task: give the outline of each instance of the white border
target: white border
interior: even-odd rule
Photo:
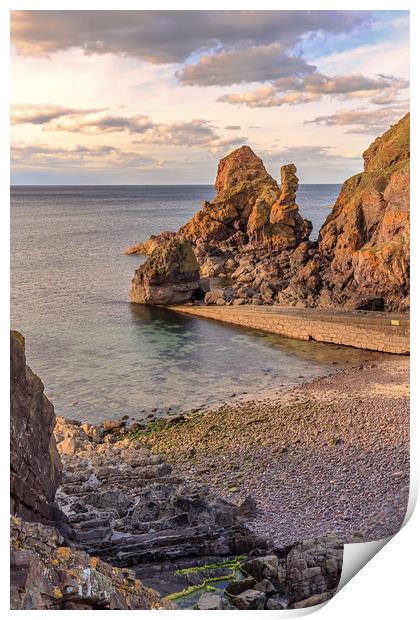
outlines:
[[[3,137],[9,136],[9,107],[7,94],[9,94],[9,10],[20,9],[46,10],[50,9],[141,10],[153,9],[196,10],[197,4],[191,1],[167,2],[155,0],[152,6],[147,2],[121,0],[117,2],[88,0],[68,2],[34,1],[9,2],[1,7],[2,86],[1,109],[2,140],[0,173],[2,198],[0,212],[1,216],[0,235],[2,303],[0,307],[2,324],[0,349],[2,353],[0,376],[4,423],[2,438],[4,445],[1,453],[3,495],[1,524],[2,528],[1,547],[3,561],[0,566],[3,572],[1,606],[2,610],[15,616],[25,612],[9,610],[8,577],[9,544],[8,539],[9,515],[8,501],[9,493],[9,476],[8,429],[7,416],[9,395],[9,310],[8,306],[9,292],[9,144]],[[351,585],[344,588],[318,612],[318,618],[339,620],[353,619],[356,614],[362,614],[361,618],[378,617],[395,617],[413,618],[417,611],[416,596],[418,565],[414,548],[415,528],[419,526],[420,519],[418,508],[403,529],[351,581]],[[411,117],[412,136],[420,136],[419,125],[416,113],[418,106],[418,61],[420,57],[419,40],[419,10],[415,1],[393,2],[388,1],[342,2],[321,1],[307,2],[297,0],[292,3],[268,1],[251,2],[247,0],[232,2],[214,0],[200,2],[200,9],[273,10],[289,9],[300,10],[312,9],[373,10],[411,10],[411,47],[412,109],[415,115]],[[412,199],[411,223],[413,276],[411,285],[412,311],[412,362],[411,472],[410,513],[414,508],[418,488],[419,456],[419,427],[413,407],[418,403],[418,388],[413,374],[419,369],[418,359],[419,355],[415,343],[420,343],[420,328],[417,323],[418,294],[418,242],[416,237],[420,232],[419,202]],[[352,545],[350,551],[346,545],[344,570],[359,570],[366,560],[361,558],[363,545]],[[189,614],[197,615],[197,611],[155,612],[139,611],[143,614],[157,613],[172,617]],[[315,612],[317,608],[292,612],[275,612],[263,611],[264,615],[278,613],[283,617]],[[412,140],[412,169],[418,170],[418,143]],[[411,180],[413,197],[419,196],[419,174],[413,174]],[[382,545],[368,542],[371,547],[367,559]],[[38,618],[44,612],[34,611]],[[213,615],[221,612],[206,612]],[[248,611],[246,618],[252,617]]]

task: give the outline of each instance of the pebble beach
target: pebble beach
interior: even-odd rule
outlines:
[[[257,505],[257,516],[247,525],[258,534],[270,537],[276,545],[290,544],[300,539],[334,533],[345,539],[377,540],[397,532],[405,517],[409,488],[409,357],[372,355],[372,360],[360,366],[309,382],[285,391],[275,399],[229,404],[215,410],[190,415],[147,435],[148,445],[183,474],[187,480],[206,484],[219,495],[238,504],[248,496],[254,497]]]

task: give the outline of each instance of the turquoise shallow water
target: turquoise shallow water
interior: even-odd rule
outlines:
[[[44,382],[58,414],[95,422],[127,414],[134,417],[144,417],[154,410],[159,414],[221,403],[233,394],[256,394],[336,369],[338,364],[356,364],[367,355],[360,351],[313,343],[304,343],[177,314],[163,309],[135,306],[128,303],[128,289],[135,269],[142,260],[137,256],[124,256],[124,248],[163,230],[175,230],[189,219],[204,199],[210,199],[214,193],[211,186],[135,186],[103,187],[85,186],[81,187],[13,187],[11,193],[12,326],[26,335],[28,361]],[[313,220],[316,234],[338,192],[339,186],[301,186],[298,199],[303,214]]]

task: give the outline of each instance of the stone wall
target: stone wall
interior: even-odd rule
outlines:
[[[242,306],[238,307],[230,306],[189,306],[173,309],[186,313],[269,332],[292,338],[351,346],[358,348],[389,353],[402,354],[409,354],[409,318],[405,315],[394,315],[389,313],[369,312],[364,313],[352,312],[325,312],[308,309],[295,309],[291,310],[274,307],[254,306]]]

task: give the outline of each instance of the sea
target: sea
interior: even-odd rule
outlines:
[[[11,191],[11,325],[26,337],[27,362],[44,382],[47,396],[54,402],[56,414],[94,423],[126,416],[138,420],[213,407],[235,399],[260,398],[305,380],[330,373],[344,366],[359,364],[368,354],[354,349],[311,342],[303,342],[184,315],[164,309],[129,304],[128,293],[134,270],[146,259],[123,254],[126,248],[164,230],[176,230],[200,208],[202,202],[215,196],[213,186],[130,186],[12,186]],[[300,185],[298,201],[302,215],[313,222],[315,239],[339,192],[339,185]]]

